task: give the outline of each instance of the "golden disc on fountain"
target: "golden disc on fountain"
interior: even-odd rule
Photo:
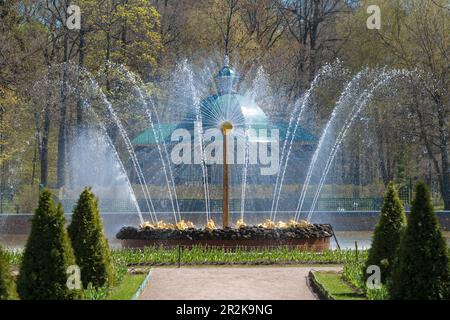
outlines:
[[[233,127],[232,123],[228,121],[224,121],[221,125],[220,127],[222,131],[223,134],[225,135],[229,135],[231,131],[233,128]]]

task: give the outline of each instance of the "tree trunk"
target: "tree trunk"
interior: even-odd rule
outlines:
[[[50,122],[50,112],[51,90],[49,87],[47,95],[48,97],[48,101],[44,111],[44,121],[42,133],[42,138],[40,150],[40,171],[41,177],[40,179],[41,183],[40,183],[42,187],[48,187],[48,146],[49,142]]]
[[[317,37],[317,33],[320,21],[319,20],[320,9],[319,8],[319,0],[314,0],[313,6],[313,15],[311,24],[311,28],[309,34],[310,41],[309,54],[309,83],[311,83],[314,79],[316,71],[316,55]]]
[[[61,100],[60,119],[58,137],[58,146],[57,169],[57,188],[63,187],[65,183],[65,176],[66,146],[65,147],[66,139],[66,126],[67,104],[67,68],[66,64],[68,61],[68,30],[65,26],[64,31],[64,37],[63,44],[64,48],[63,59],[64,63],[63,70],[63,74],[61,86]]]
[[[40,116],[38,112],[36,112],[35,115],[35,124],[36,128],[35,141],[34,151],[32,163],[32,169],[31,180],[30,185],[34,185],[36,173],[36,166],[38,159],[38,155],[40,151],[41,132],[40,127]]]
[[[360,144],[358,140],[356,148],[356,153],[355,158],[353,162],[353,186],[354,184],[353,193],[353,197],[355,198],[359,198],[360,196],[361,175],[361,157]]]
[[[383,183],[386,187],[392,179],[388,164],[389,160],[387,159],[386,158],[383,146],[384,142],[384,135],[382,130],[376,130],[377,134],[377,138],[378,158],[378,163],[383,182]]]
[[[445,115],[443,111],[444,106],[440,105],[438,107],[439,138],[440,140],[439,148],[441,156],[442,175],[441,182],[441,193],[444,203],[444,210],[450,210],[450,168],[449,161],[448,146],[446,130],[446,126]]]
[[[106,34],[106,49],[105,59],[106,61],[105,72],[106,90],[108,94],[110,90],[109,71],[109,65],[111,50],[111,40],[110,29],[109,29]]]
[[[3,199],[4,185],[3,180],[4,182],[4,176],[6,173],[5,166],[5,162],[7,161],[3,161],[0,163],[1,167],[0,184],[0,213],[3,213]],[[3,136],[1,130],[0,132],[0,160],[3,153],[3,143],[2,145],[3,140]],[[0,126],[3,125],[3,114],[4,110],[0,105]]]
[[[83,103],[80,91],[81,86],[80,83],[81,82],[80,75],[81,70],[84,66],[84,58],[85,36],[85,30],[82,26],[79,32],[79,45],[78,52],[79,50],[78,72],[78,91],[77,96],[76,117],[76,121],[77,135],[81,134],[82,129],[83,117]]]

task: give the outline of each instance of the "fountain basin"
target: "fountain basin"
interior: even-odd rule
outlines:
[[[168,248],[178,246],[192,247],[197,246],[220,247],[231,249],[251,249],[284,246],[292,249],[322,251],[330,249],[330,239],[333,234],[332,227],[326,224],[313,224],[303,227],[275,228],[266,228],[259,226],[248,226],[239,228],[207,229],[199,229],[191,228],[183,230],[165,229],[139,229],[135,227],[124,227],[117,233],[116,237],[121,240],[122,247],[127,248],[141,248],[151,246],[162,246]]]

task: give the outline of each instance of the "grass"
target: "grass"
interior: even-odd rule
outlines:
[[[139,288],[142,282],[145,280],[146,274],[126,274],[123,278],[120,284],[112,289],[107,298],[109,300],[131,300]]]
[[[355,252],[352,250],[344,250],[340,251],[332,250],[321,252],[303,251],[291,249],[285,247],[277,248],[257,249],[248,251],[239,249],[235,251],[231,251],[220,248],[195,247],[191,249],[181,249],[180,264],[199,265],[236,264],[281,264],[286,263],[311,264],[340,264],[352,261],[355,257]],[[151,247],[143,249],[127,249],[113,250],[112,254],[114,269],[114,285],[111,287],[94,288],[90,287],[84,290],[84,299],[88,300],[131,299],[144,279],[145,275],[131,275],[127,273],[128,265],[134,265],[144,264],[155,265],[160,264],[177,265],[179,257],[179,248],[165,249],[161,247]],[[21,264],[22,255],[22,251],[6,251],[12,265],[17,268]],[[358,256],[362,257],[366,256],[365,251],[360,251]]]
[[[321,272],[315,271],[314,276],[316,281],[328,294],[332,299],[337,300],[363,300],[366,298],[362,294],[355,291],[343,278],[341,273],[331,272]]]

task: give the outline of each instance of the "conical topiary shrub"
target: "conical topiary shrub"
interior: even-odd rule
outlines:
[[[366,268],[371,265],[376,265],[380,267],[381,271],[381,279],[384,284],[390,276],[393,263],[396,257],[401,238],[406,226],[406,217],[402,203],[398,196],[398,194],[394,183],[390,182],[388,186],[383,205],[381,210],[379,222],[375,228],[372,244],[368,255],[368,259],[366,263]]]
[[[64,223],[64,214],[61,205],[56,206],[53,200],[53,195],[48,189],[44,189],[40,196],[39,203],[32,220],[31,232],[26,244],[19,275],[17,282],[17,290],[21,299],[59,299],[57,300],[78,298],[81,294],[80,290],[72,289],[67,285],[70,274],[67,273],[69,266],[75,265],[75,259],[68,235]]]
[[[392,281],[389,286],[391,298],[396,299],[449,299],[449,293],[450,278],[449,267],[449,260],[446,243],[441,231],[439,224],[434,212],[429,191],[424,183],[419,183],[416,187],[415,194],[407,227],[399,247],[398,260],[395,265],[392,276]]]
[[[85,288],[91,283],[95,287],[100,287],[106,284],[111,283],[112,279],[111,257],[108,242],[103,232],[103,227],[99,211],[97,199],[95,197],[90,188],[85,188],[81,194],[73,214],[71,223],[68,229],[76,257],[77,263],[80,266],[82,283]]]
[[[11,271],[9,262],[5,252],[4,252],[0,246],[0,300],[10,300],[15,298],[16,296],[15,294],[14,281],[11,274]]]

